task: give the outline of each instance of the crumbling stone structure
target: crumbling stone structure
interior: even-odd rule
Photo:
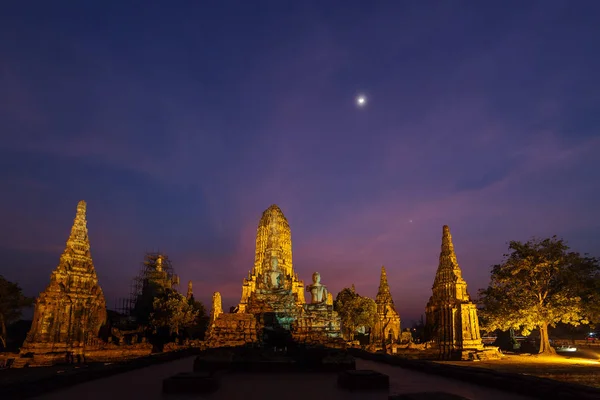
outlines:
[[[372,331],[373,339],[372,338],[373,343],[378,344],[383,342],[392,343],[400,341],[401,335],[401,320],[399,314],[396,310],[395,307],[388,283],[386,271],[384,266],[382,266],[381,271],[380,282],[378,292],[375,301],[377,305],[377,311],[379,316],[379,320]]]
[[[480,334],[476,305],[472,302],[467,291],[467,285],[462,276],[461,270],[458,264],[449,228],[446,224],[443,228],[442,243],[439,264],[432,289],[433,293],[426,307],[426,325],[440,349],[440,359],[460,359],[465,360],[498,358],[500,354],[497,348],[484,348]]]
[[[308,343],[331,344],[341,338],[340,329],[340,319],[333,309],[332,298],[328,294],[325,286],[320,283],[320,277],[318,273],[313,274],[313,284],[306,287],[312,297],[311,302],[306,305],[304,293],[305,289],[304,284],[293,269],[291,231],[287,220],[280,208],[276,205],[272,205],[263,213],[258,225],[254,268],[243,281],[241,301],[233,313],[223,313],[220,296],[217,292],[213,297],[213,309],[206,343],[210,347],[235,346],[250,343],[265,343],[270,338],[285,335],[298,342]]]
[[[96,274],[91,255],[86,216],[86,201],[79,201],[75,219],[64,251],[57,267],[51,274],[50,285],[37,297],[32,325],[20,353],[12,366],[16,368],[27,366],[46,366],[62,363],[97,362],[116,361],[150,355],[152,349],[151,345],[138,338],[137,343],[125,344],[107,343],[98,338],[101,327],[105,324],[107,315],[105,299]]]
[[[77,206],[76,216],[64,251],[57,267],[52,273],[49,286],[37,297],[32,325],[20,354],[32,353],[41,364],[51,364],[57,359],[62,360],[71,356],[82,356],[86,345],[97,342],[99,330],[106,320],[106,305],[104,296],[99,284],[91,256],[86,217],[86,201],[80,201]]]

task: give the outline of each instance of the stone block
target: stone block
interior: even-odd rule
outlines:
[[[215,376],[204,372],[194,372],[192,373],[180,373],[164,380],[163,381],[163,393],[172,394],[179,394],[190,393],[195,394],[212,392],[217,390],[219,386],[219,382]]]
[[[345,389],[354,390],[389,390],[389,376],[372,370],[348,370],[341,372],[338,376],[338,386],[339,386]]]

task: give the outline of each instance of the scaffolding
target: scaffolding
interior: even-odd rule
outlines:
[[[147,252],[136,277],[131,280],[129,297],[125,298],[120,298],[116,300],[114,310],[120,314],[127,317],[131,317],[134,309],[139,298],[141,297],[144,290],[150,283],[162,289],[175,289],[180,283],[179,277],[175,274],[171,262],[166,254],[159,252]]]

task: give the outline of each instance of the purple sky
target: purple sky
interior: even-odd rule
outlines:
[[[183,283],[193,280],[196,296],[208,304],[213,291],[221,291],[225,308],[239,301],[242,280],[252,266],[256,228],[263,209],[276,202],[291,224],[295,269],[306,283],[315,270],[334,294],[353,283],[361,295],[376,296],[381,264],[386,266],[395,303],[405,324],[420,317],[430,294],[440,252],[442,224],[450,225],[460,265],[472,295],[488,282],[490,265],[500,261],[509,241],[556,234],[565,238],[575,250],[600,256],[600,55],[600,1],[412,1],[346,2],[298,1],[179,2],[172,8],[130,2],[48,2],[3,4],[0,14],[0,224],[0,273],[34,295],[45,287],[64,247],[79,199],[86,199],[93,259],[109,305],[126,294],[146,250],[161,249],[168,254]],[[353,101],[358,92],[369,97],[368,107],[358,110]]]

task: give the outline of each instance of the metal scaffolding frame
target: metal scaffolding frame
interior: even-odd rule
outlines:
[[[138,274],[131,280],[129,296],[124,298],[120,298],[115,301],[114,310],[120,314],[125,316],[130,317],[138,299],[142,294],[144,288],[149,282],[153,282],[165,288],[173,289],[179,285],[179,277],[175,273],[171,261],[167,255],[159,251],[153,251],[151,252],[146,252],[144,259],[141,263]]]

